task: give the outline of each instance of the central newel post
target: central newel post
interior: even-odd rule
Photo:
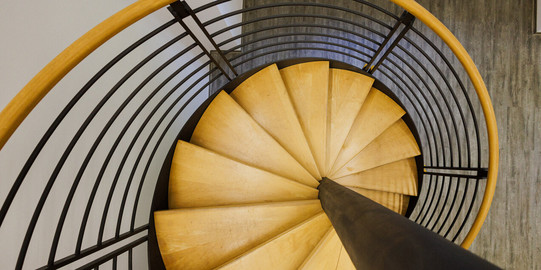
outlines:
[[[330,220],[350,257],[357,269],[499,269],[499,268],[433,232],[355,192],[325,177],[319,184],[319,198],[323,208]]]

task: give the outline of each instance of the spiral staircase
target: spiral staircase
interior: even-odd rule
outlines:
[[[230,4],[227,0],[213,1],[194,8],[184,1],[164,0],[140,0],[98,25],[65,50],[28,83],[0,114],[0,146],[3,151],[27,151],[28,155],[15,179],[7,180],[0,211],[0,232],[11,237],[0,245],[14,255],[2,257],[9,269],[126,269],[141,268],[164,269],[494,269],[498,268],[467,251],[486,218],[494,192],[498,165],[498,139],[493,109],[484,82],[466,51],[444,25],[414,0],[323,2],[245,1],[244,6],[216,17],[207,17],[206,12]],[[95,50],[139,20],[162,11],[171,19],[126,46],[116,57],[106,60],[71,97],[52,122],[39,131],[27,121],[41,121],[38,103]],[[117,71],[125,59],[138,58],[138,48],[157,44],[155,38],[180,25],[181,33],[153,48],[152,52],[123,71]],[[28,151],[25,142],[17,143],[17,134],[30,130],[38,143]],[[100,98],[81,120],[77,112],[92,93]],[[36,176],[33,169],[51,161],[49,177]],[[163,62],[158,61],[167,50],[175,51]],[[231,23],[232,17],[242,15],[241,22]],[[109,89],[106,83],[107,76],[115,78]]]
[[[155,212],[156,232],[166,268],[173,269],[335,269],[342,256],[341,268],[354,269],[318,199],[318,180],[328,177],[402,215],[406,213],[409,196],[417,196],[417,171],[414,159],[420,152],[415,139],[401,118],[405,112],[391,99],[372,86],[373,78],[347,70],[329,68],[329,62],[310,62],[295,65],[278,70],[276,64],[267,67],[248,78],[229,95],[222,91],[214,99],[200,119],[189,142],[178,141],[173,159],[169,189],[169,210]]]

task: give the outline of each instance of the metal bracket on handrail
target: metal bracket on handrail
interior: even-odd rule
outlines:
[[[364,66],[363,70],[367,72],[372,74],[381,64],[387,57],[393,49],[393,48],[397,46],[400,40],[405,36],[406,32],[410,30],[416,18],[410,13],[405,10],[379,47],[369,62]],[[390,46],[386,47],[402,24],[404,24],[404,27],[398,35],[393,41]],[[376,64],[372,66],[372,64],[377,60],[378,60]],[[381,57],[377,57],[382,53],[383,51],[383,55]]]
[[[232,79],[213,56],[209,52],[202,43],[199,38],[197,38],[193,32],[182,20],[190,16],[192,18],[220,56],[224,62],[229,68],[236,77],[238,74],[223,52],[216,43],[189,5],[184,1],[177,1],[172,3],[171,3],[168,9],[181,25],[185,30],[192,38],[196,43],[227,78],[231,81]]]

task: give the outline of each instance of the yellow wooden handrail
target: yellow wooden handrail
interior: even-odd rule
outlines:
[[[47,65],[20,91],[0,113],[0,151],[16,129],[43,97],[70,71],[92,52],[112,37],[127,27],[151,13],[175,1],[176,0],[139,0],[102,22],[73,43]],[[473,61],[459,41],[439,20],[423,7],[413,0],[390,0],[409,12],[433,30],[451,49],[463,66],[473,84],[479,98],[483,111],[488,132],[489,150],[489,168],[486,187],[481,206],[472,227],[461,245],[464,249],[469,247],[479,232],[486,218],[492,201],[496,186],[499,156],[497,128],[495,115],[489,95],[482,78]]]
[[[487,89],[481,76],[473,61],[463,46],[444,24],[440,22],[437,18],[414,0],[390,0],[400,6],[416,17],[436,33],[447,45],[453,52],[464,68],[473,84],[479,98],[483,111],[487,127],[489,148],[489,164],[487,182],[483,199],[478,213],[472,227],[463,241],[461,245],[464,248],[469,248],[480,230],[488,213],[494,194],[496,185],[499,160],[499,148],[496,119],[491,101]]]
[[[51,89],[69,72],[85,58],[96,49],[112,37],[127,27],[151,13],[175,1],[176,0],[139,0],[110,17],[92,29],[73,43],[57,56],[38,73],[9,103],[0,114],[0,151],[13,133],[32,110]]]

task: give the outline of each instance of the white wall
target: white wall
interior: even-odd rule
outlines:
[[[22,87],[42,68],[66,47],[97,24],[135,1],[131,0],[110,1],[106,0],[54,0],[32,1],[2,0],[0,4],[0,108],[4,108]],[[47,145],[31,170],[21,188],[24,192],[17,196],[4,224],[0,228],[0,260],[3,268],[11,270],[14,266],[26,228],[41,193],[65,147],[85,118],[109,89],[123,74],[156,48],[182,32],[178,24],[134,51],[132,59],[123,60],[96,84],[74,109],[75,113],[69,115]],[[12,138],[0,152],[0,202],[2,203],[22,166],[46,129],[74,94],[94,73],[123,49],[143,35],[172,18],[166,10],[161,10],[137,23],[108,42],[80,64],[46,96],[15,133]],[[38,223],[25,264],[25,269],[33,269],[44,265],[50,247],[52,235],[69,188],[85,155],[104,124],[126,97],[144,77],[167,59],[190,44],[191,40],[187,38],[160,54],[125,83],[111,99],[85,133],[71,154],[54,185]],[[115,124],[111,128],[93,157],[77,191],[76,198],[87,198],[101,164],[122,126]],[[86,203],[85,199],[72,204],[64,229],[56,259],[70,254],[73,250],[74,241]],[[114,173],[113,169],[107,169],[97,200],[98,207],[92,208],[88,239],[95,237],[101,210],[106,197],[103,193],[111,184]],[[153,89],[174,70],[202,51],[194,49],[155,77],[141,93],[148,92]],[[242,6],[241,0],[232,3],[207,10],[202,21]],[[144,213],[148,209],[154,183],[145,183],[139,210]],[[164,89],[171,88],[204,61],[199,61],[170,82]],[[136,268],[146,268],[146,248],[139,248],[140,253],[136,257]],[[180,118],[185,120],[196,107],[206,96],[205,90]],[[137,108],[129,105],[116,122],[124,123]],[[238,16],[220,24],[212,25],[209,31],[240,21]],[[146,178],[150,181],[158,174],[159,166],[154,164]],[[118,186],[122,193],[126,183],[127,173],[123,171]],[[161,161],[168,149],[161,147],[154,158]],[[119,208],[120,196],[115,193],[111,209]],[[105,236],[110,237],[114,232],[114,223],[107,226]],[[194,9],[207,1],[189,1]],[[147,220],[147,216],[137,216],[137,223],[144,224]],[[145,118],[139,117],[132,126],[138,127]],[[122,142],[117,151],[121,153],[128,145]],[[181,120],[171,130],[179,130],[183,121]],[[114,155],[112,162],[119,162],[121,155]],[[155,106],[160,94],[147,107]],[[131,138],[135,130],[130,129],[126,137]],[[145,96],[136,96],[134,100],[141,102]],[[239,31],[219,36],[224,39]],[[132,164],[135,158],[130,155],[127,163]],[[85,240],[84,245],[89,246],[93,244],[91,240]],[[144,138],[150,131],[149,127],[140,137]],[[151,109],[147,108],[141,114],[146,116]],[[172,140],[175,135],[168,135],[166,139]],[[128,200],[133,198],[132,187]],[[136,145],[141,148],[141,138]],[[202,41],[211,49],[208,41]],[[158,120],[152,120],[149,125],[154,124]],[[131,204],[126,211],[131,213]],[[194,26],[193,22],[188,21],[189,26]],[[136,177],[141,175],[141,171],[137,171]],[[189,86],[193,80],[183,85]],[[204,85],[204,80],[196,88]],[[143,160],[149,155],[146,151]],[[204,69],[199,76],[208,71]],[[166,108],[160,108],[158,114]],[[123,222],[123,230],[127,229]]]

